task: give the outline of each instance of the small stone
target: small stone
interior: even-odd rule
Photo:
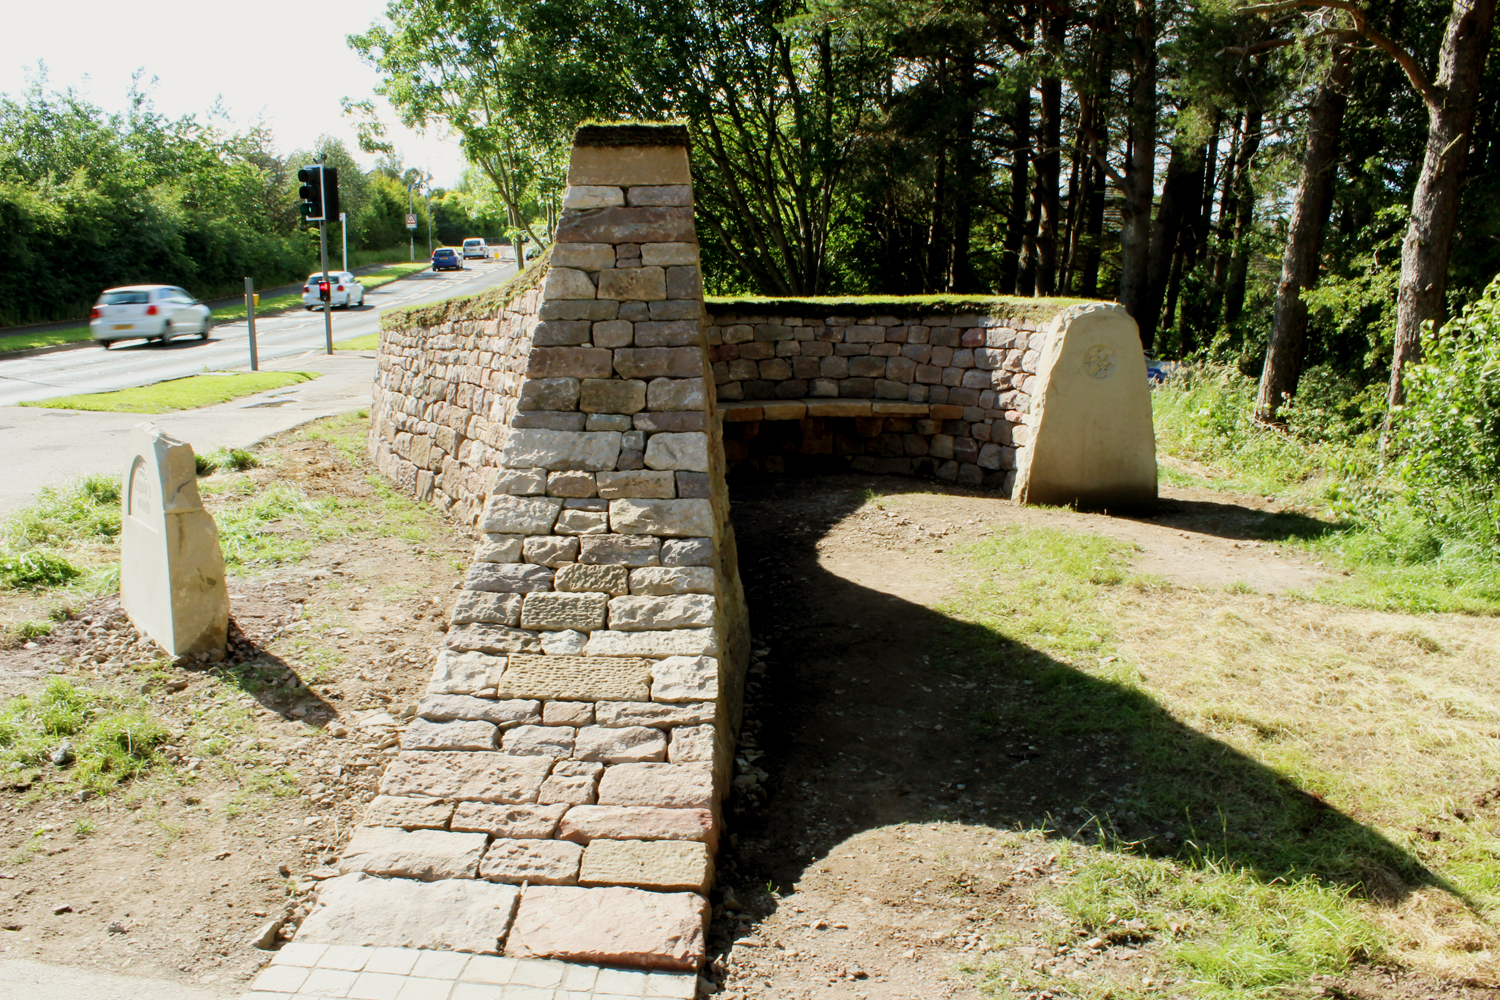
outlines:
[[[658,702],[609,702],[596,704],[596,722],[603,726],[649,726],[664,727],[700,725],[715,722],[717,714],[717,704],[711,701],[674,703]]]
[[[511,656],[497,686],[500,697],[601,701],[648,701],[651,660],[636,656],[601,656],[592,653],[593,641],[591,637],[587,656]]]
[[[669,500],[633,499],[611,500],[609,510],[611,530],[620,534],[686,537],[710,535],[714,530],[713,514],[710,501],[701,499]]]
[[[609,624],[610,629],[629,631],[703,627],[710,627],[714,624],[715,598],[708,594],[682,594],[666,596],[623,596],[608,600]],[[551,595],[530,595],[527,603],[536,598]],[[523,625],[527,619],[523,608]]]
[[[666,755],[667,739],[659,729],[639,726],[621,727],[586,726],[578,730],[574,745],[573,757],[580,760],[601,762],[606,764],[633,763],[649,761],[663,761]]]
[[[642,245],[641,252],[643,264],[660,266],[679,265],[696,265],[698,261],[698,247],[692,243],[683,242],[681,243],[651,243]]]
[[[709,468],[707,433],[699,432],[685,433],[658,433],[651,436],[647,443],[644,460],[647,467],[658,470],[681,470],[699,472],[707,472]],[[696,534],[708,534],[706,530]]]
[[[628,188],[628,203],[633,206],[693,206],[692,189],[690,185],[636,185]],[[672,246],[695,246],[691,243],[677,244],[654,244],[653,245]],[[642,249],[643,258],[647,247],[653,244],[643,244]]]
[[[586,536],[580,539],[581,547],[579,562],[585,564],[635,566],[652,566],[660,564],[661,539],[650,536],[635,536],[606,535],[602,536]]]
[[[389,827],[359,827],[354,833],[340,863],[341,872],[363,871],[371,874],[419,879],[425,881],[452,878],[474,878],[487,841],[485,835],[426,830],[406,831]]]
[[[625,204],[625,194],[621,187],[588,185],[568,185],[563,204],[564,209],[587,209],[608,208]],[[601,246],[610,251],[610,264],[585,268],[589,270],[596,270],[613,264],[613,248],[607,244],[559,244],[554,249],[554,253],[560,250],[569,250],[575,247],[584,246],[594,247]],[[554,266],[584,266],[582,265],[560,264],[554,262]],[[572,255],[564,254],[564,261],[573,259]]]
[[[464,578],[463,589],[494,593],[524,593],[551,590],[553,571],[549,568],[537,565],[513,563],[484,563],[470,566]]]
[[[571,727],[549,726],[521,726],[504,733],[503,746],[506,753],[523,756],[544,756],[562,760],[573,755],[575,731]]]
[[[505,657],[488,656],[477,652],[455,653],[449,649],[439,652],[427,690],[430,695],[443,695],[447,694],[468,695],[483,691],[493,691],[506,664]]]
[[[520,756],[489,752],[452,752],[402,751],[388,766],[381,779],[381,794],[507,803],[527,803],[536,801],[537,794],[551,767],[551,759],[538,756]]]
[[[573,655],[581,655],[588,641],[588,634],[577,630],[543,631],[539,637],[545,654],[550,656]]]
[[[519,699],[500,701],[454,694],[429,694],[420,699],[417,708],[419,717],[436,722],[459,720],[470,720],[487,722],[501,728],[539,721],[541,706],[540,701]]]
[[[567,841],[497,839],[490,846],[479,868],[480,877],[493,882],[539,885],[576,885],[583,848]]]
[[[713,539],[704,537],[702,538],[672,539],[663,541],[662,547],[661,566],[712,566],[714,553]]]
[[[491,723],[479,721],[465,721],[433,722],[420,717],[411,722],[402,737],[401,746],[403,750],[490,750],[496,747],[497,727]]]
[[[594,474],[578,470],[566,470],[557,472],[549,473],[547,481],[547,491],[550,496],[570,498],[584,498],[596,496],[597,492]]]
[[[560,592],[588,592],[603,593],[615,596],[626,594],[629,590],[630,571],[626,566],[574,564],[558,568],[554,581],[554,588]]]
[[[570,808],[557,830],[557,838],[585,844],[593,840],[676,840],[713,842],[715,829],[712,812],[706,809],[672,809],[630,806],[599,806],[581,805]]]
[[[581,270],[561,267],[550,267],[543,285],[542,297],[549,300],[562,299],[592,299],[596,297],[595,287],[588,274]]]
[[[411,948],[491,954],[499,953],[499,941],[507,935],[520,893],[513,887],[472,880],[449,880],[427,883],[404,879],[380,879],[360,873],[333,878],[320,886],[315,906],[296,932],[298,943]]]
[[[597,798],[600,805],[652,806],[671,808],[713,808],[714,795],[712,766],[705,764],[678,765],[661,763],[617,764],[606,769],[600,781]]]
[[[522,551],[525,563],[555,567],[575,562],[579,551],[578,538],[571,536],[548,535],[527,537]],[[569,512],[564,510],[559,518],[559,523]],[[556,527],[561,528],[561,523]]]
[[[545,470],[537,469],[501,469],[496,471],[491,483],[490,492],[517,495],[537,495],[545,492]]]
[[[717,656],[720,650],[712,628],[683,628],[663,631],[637,631],[601,630],[593,632],[585,652],[588,657],[606,656],[611,657],[664,657],[677,655],[694,656]]]
[[[519,497],[502,494],[490,497],[479,522],[482,532],[521,535],[549,535],[563,504],[561,500],[549,497]]]
[[[554,767],[552,773],[543,784],[538,800],[542,804],[559,803],[574,805],[595,803],[597,783],[605,765],[591,762],[559,761]]]
[[[716,733],[714,725],[699,725],[697,726],[678,726],[669,730],[668,761],[673,764],[696,763],[712,763],[715,758],[715,739]]]
[[[362,821],[364,826],[384,826],[408,829],[445,829],[455,810],[455,803],[442,800],[377,795],[366,808]]]
[[[627,885],[664,891],[681,890],[706,893],[712,877],[711,859],[705,843],[690,841],[673,841],[613,840],[595,839],[585,849],[578,881],[585,885]]]
[[[620,472],[603,472],[598,474],[597,483],[600,497],[606,499],[642,498],[657,499],[675,499],[675,481],[672,472],[639,470]]]
[[[506,943],[506,955],[518,958],[546,958],[583,963],[695,972],[705,957],[705,928],[709,912],[707,900],[693,893],[660,893],[620,887],[590,889],[558,886],[528,889]]]
[[[646,567],[630,570],[629,587],[631,595],[646,596],[665,596],[690,593],[701,594],[713,594],[717,588],[713,568],[702,566],[685,567]]]
[[[517,535],[487,533],[482,535],[477,543],[472,557],[473,561],[503,563],[512,563],[521,561],[523,536]]]
[[[460,591],[455,601],[450,617],[450,625],[461,625],[475,623],[483,623],[513,626],[518,624],[523,595],[517,594],[498,594],[475,591]]]
[[[501,837],[520,839],[547,839],[553,836],[562,817],[569,807],[564,804],[538,805],[503,805],[488,803],[466,802],[459,805],[451,820],[451,830],[479,832]]]
[[[719,697],[719,664],[717,658],[706,656],[694,657],[674,656],[657,661],[652,669],[652,701],[657,702],[713,702]]]
[[[712,481],[709,475],[702,473],[679,471],[676,474],[678,496],[684,498],[712,498]]]
[[[572,509],[565,509],[559,517],[555,530],[561,535],[599,535],[608,532],[608,520],[606,511],[597,512]]]
[[[460,652],[475,651],[491,655],[516,652],[540,652],[541,648],[534,633],[497,625],[475,623],[450,629],[444,641],[446,648],[451,651]]]

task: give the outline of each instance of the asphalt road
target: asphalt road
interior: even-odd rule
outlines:
[[[0,361],[0,405],[82,393],[102,392],[155,383],[212,370],[249,369],[248,327],[244,321],[214,327],[207,342],[194,339],[161,344],[123,340],[107,351],[97,345]],[[513,262],[470,261],[464,271],[422,272],[367,292],[364,307],[333,310],[332,323],[335,343],[377,332],[382,308],[412,305],[478,292],[516,273]],[[322,349],[325,343],[323,313],[299,310],[257,320],[258,358],[264,362]]]

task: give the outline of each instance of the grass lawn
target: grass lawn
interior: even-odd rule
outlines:
[[[422,260],[415,262],[393,264],[360,277],[361,284],[369,291],[416,272],[427,269],[429,261]],[[257,318],[302,308],[302,292],[296,292],[270,297],[262,296],[256,311]],[[238,321],[246,319],[246,308],[241,301],[233,305],[213,310],[215,322],[221,323]]]
[[[0,354],[44,348],[58,345],[91,340],[91,334],[87,324],[63,329],[26,334],[4,336],[0,341]]]
[[[362,351],[378,350],[380,334],[374,333],[335,343],[336,350]]]
[[[204,407],[265,391],[299,383],[317,377],[317,373],[295,372],[224,372],[202,374],[145,386],[109,392],[77,395],[20,403],[24,406],[94,411],[159,413]]]

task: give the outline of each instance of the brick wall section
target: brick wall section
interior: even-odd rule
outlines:
[[[709,316],[707,330],[717,395],[724,418],[726,455],[731,469],[748,468],[769,472],[818,463],[826,470],[830,457],[860,471],[929,476],[1011,493],[1022,450],[1030,440],[1029,414],[1038,361],[1047,334],[1031,321],[974,315],[913,316],[767,315],[722,311]],[[763,423],[796,420],[797,428]]]

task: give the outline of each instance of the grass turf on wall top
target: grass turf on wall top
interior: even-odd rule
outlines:
[[[399,331],[435,327],[446,323],[492,319],[514,299],[538,286],[545,274],[551,251],[550,247],[534,259],[526,269],[500,285],[472,295],[452,298],[424,305],[383,311],[381,318],[381,330]]]
[[[876,295],[803,297],[709,296],[704,299],[710,315],[751,314],[780,315],[894,315],[900,317],[951,315],[977,315],[1028,321],[1040,325],[1050,320],[1065,308],[1088,303],[1095,300],[1071,298],[1040,298],[992,295],[950,295],[937,294],[900,296]]]

